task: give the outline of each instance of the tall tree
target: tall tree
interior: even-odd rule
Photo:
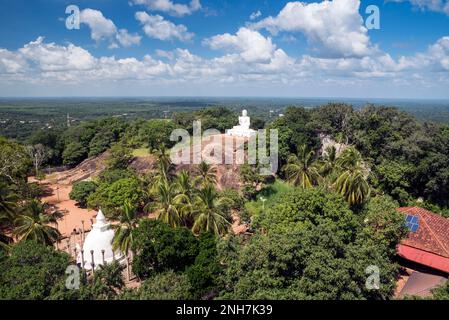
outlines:
[[[8,245],[12,242],[12,238],[4,232],[4,230],[12,227],[17,213],[17,195],[13,193],[9,190],[7,185],[3,183],[4,184],[0,184],[0,248],[9,249]]]
[[[330,146],[326,148],[326,149],[321,162],[320,172],[322,176],[327,177],[331,176],[335,171],[337,166],[337,152],[335,146]]]
[[[303,188],[309,188],[315,185],[317,185],[321,177],[320,176],[317,165],[314,162],[314,151],[309,149],[306,145],[299,146],[298,155],[291,155],[288,160],[288,163],[285,165],[284,170],[286,174],[287,180],[296,186],[299,186]]]
[[[4,225],[11,226],[13,224],[17,207],[17,195],[11,192],[6,184],[2,183],[4,184],[0,184],[0,226]]]
[[[64,283],[64,289],[67,277],[65,273],[66,269],[70,264],[70,256],[66,253],[33,241],[23,241],[12,246],[9,254],[6,259],[0,259],[0,300],[42,300],[48,298],[50,293],[58,282]],[[71,290],[70,291],[75,292],[78,290]]]
[[[346,170],[350,169],[354,169],[361,168],[363,164],[363,159],[361,154],[354,147],[350,147],[343,151],[337,162],[338,165],[342,168]]]
[[[341,156],[337,161],[338,166],[343,170],[335,182],[335,188],[338,193],[345,197],[345,198],[351,206],[360,204],[364,202],[370,194],[370,187],[367,181],[367,178],[369,173],[364,164],[361,154],[354,148],[350,147],[343,152]]]
[[[128,146],[123,143],[117,143],[110,148],[109,152],[110,152],[109,156],[106,161],[107,164],[109,169],[126,169],[133,159],[132,151],[131,150]]]
[[[195,221],[192,229],[194,233],[198,234],[204,231],[207,232],[211,232],[220,235],[225,234],[229,226],[228,205],[231,201],[230,199],[220,196],[217,192],[214,186],[209,184],[199,190],[196,196],[196,200],[193,206]]]
[[[57,220],[63,216],[59,211],[54,211],[50,213],[47,212],[48,206],[39,202],[38,200],[34,199],[24,207],[23,212],[17,217],[13,234],[21,240],[33,240],[41,244],[51,245],[59,239],[61,235],[59,231],[54,227],[49,224],[57,223]]]
[[[200,184],[204,186],[206,184],[215,184],[217,181],[217,168],[209,164],[204,161],[203,161],[198,165],[197,170],[197,178],[196,180],[197,184]]]
[[[80,181],[73,184],[71,192],[69,194],[70,199],[77,201],[78,205],[82,206],[80,207],[85,207],[87,204],[87,200],[90,194],[92,194],[97,188],[97,186],[95,182],[91,181]]]
[[[186,218],[190,212],[190,206],[188,197],[183,194],[178,194],[176,184],[163,181],[159,183],[155,197],[154,202],[150,202],[146,207],[147,210],[154,210],[158,212],[158,218],[173,227],[177,227],[184,224]]]
[[[187,170],[183,170],[178,173],[175,181],[178,193],[185,195],[190,201],[193,197],[193,195],[195,190],[193,185],[189,174]]]
[[[393,295],[399,268],[394,261],[395,249],[401,238],[404,220],[396,211],[394,205],[379,200],[369,206],[367,210],[357,215],[350,209],[348,204],[340,195],[317,188],[304,189],[296,188],[280,197],[275,205],[269,208],[267,214],[261,216],[261,226],[266,231],[258,233],[243,246],[224,241],[219,247],[219,261],[226,267],[220,281],[224,287],[219,297],[225,299],[295,299],[338,300],[361,299],[388,299]],[[381,272],[379,290],[366,289],[367,268],[371,265],[377,266]]]
[[[147,219],[142,219],[139,223],[138,227],[134,232],[134,238],[132,250],[135,254],[132,267],[135,274],[142,279],[158,272],[172,270],[176,272],[180,272],[184,271],[186,266],[193,264],[194,260],[198,253],[198,240],[189,229],[184,227],[172,228],[165,223],[157,220]]]
[[[118,223],[110,226],[114,231],[114,236],[112,242],[112,246],[114,251],[119,250],[127,256],[132,245],[133,239],[133,229],[137,228],[138,220],[138,213],[136,207],[132,205],[130,201],[126,200],[119,214],[118,218]]]
[[[6,139],[0,136],[0,178],[6,178],[10,182],[16,184],[20,182],[26,180],[26,173],[28,170],[30,164],[30,160],[26,152],[25,148],[21,145],[12,141]]]
[[[44,145],[40,144],[35,144],[37,145],[30,145],[26,147],[28,154],[32,160],[35,172],[35,175],[38,176],[40,167],[44,162],[50,155],[50,153]]]
[[[93,275],[88,277],[84,272],[80,273],[80,285],[79,289],[71,289],[66,287],[67,276],[63,276],[52,288],[51,293],[47,299],[52,300],[112,300],[116,299],[124,287],[123,271],[125,266],[116,261],[114,261],[105,265],[100,265]]]
[[[359,169],[355,169],[353,170],[347,170],[342,173],[337,179],[335,183],[336,191],[345,197],[345,198],[351,206],[360,204],[364,202],[366,198],[370,195],[370,187],[365,177],[363,172]]]
[[[175,171],[174,173],[175,168],[170,158],[169,152],[163,143],[159,148],[152,151],[152,154],[156,157],[157,161],[156,165],[156,169],[151,172],[150,179],[150,185],[149,194],[157,193],[160,185],[167,182],[171,182],[175,176]]]

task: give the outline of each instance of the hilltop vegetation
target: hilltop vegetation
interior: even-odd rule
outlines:
[[[202,119],[203,129],[212,128],[225,129],[235,124],[237,114],[224,108],[199,110],[195,112],[177,113],[170,119],[124,121],[116,118],[85,121],[62,132],[55,130],[39,130],[23,143],[0,138],[0,203],[1,231],[0,267],[11,270],[0,275],[0,298],[31,299],[212,299],[387,299],[392,297],[399,269],[395,260],[396,246],[406,233],[402,216],[395,211],[398,206],[419,204],[442,214],[448,214],[449,168],[449,125],[421,123],[408,114],[393,108],[369,106],[359,111],[346,104],[329,104],[313,109],[290,107],[279,117],[268,123],[255,119],[253,126],[279,130],[280,169],[275,177],[262,177],[255,166],[244,165],[239,168],[241,189],[219,191],[216,187],[217,171],[215,166],[202,163],[191,172],[177,171],[169,156],[171,130],[180,127],[191,131],[192,120]],[[72,262],[64,253],[54,251],[51,246],[60,236],[51,221],[58,218],[58,212],[40,203],[38,185],[27,183],[27,177],[46,166],[75,165],[90,156],[107,151],[106,169],[96,178],[74,184],[71,196],[81,206],[103,209],[108,218],[115,221],[113,247],[134,258],[132,267],[142,284],[139,289],[125,289],[121,273],[124,268],[117,263],[104,267],[92,277],[84,277],[80,291],[66,290],[62,271]],[[134,156],[150,153],[157,161],[149,172],[138,172],[129,166]],[[374,265],[381,270],[381,286],[379,290],[366,289],[366,269]],[[325,135],[348,146],[342,152],[332,148],[321,150],[321,136]],[[248,225],[245,235],[234,235],[231,227],[233,214]],[[55,275],[49,278],[37,269],[55,268]],[[26,282],[22,291],[14,289],[13,283]],[[443,287],[437,291],[436,298],[444,296],[448,290]],[[34,281],[25,281],[32,274]]]

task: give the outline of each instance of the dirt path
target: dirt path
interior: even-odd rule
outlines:
[[[96,212],[92,210],[84,209],[77,207],[75,201],[70,199],[69,196],[72,186],[61,184],[57,182],[48,180],[44,180],[39,183],[46,188],[47,195],[41,198],[42,201],[54,206],[57,210],[61,211],[64,215],[58,222],[57,227],[64,238],[70,236],[73,231],[82,229],[83,223],[84,220],[84,230],[87,231],[91,229],[92,219],[96,216]],[[29,180],[33,182],[33,179]]]

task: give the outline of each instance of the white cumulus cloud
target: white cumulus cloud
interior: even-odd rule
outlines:
[[[199,0],[193,0],[188,4],[183,4],[175,3],[170,0],[132,0],[131,3],[138,5],[143,5],[152,11],[159,11],[164,12],[173,16],[183,16],[192,14],[192,13],[201,9],[201,5]]]
[[[136,12],[135,17],[143,26],[143,30],[148,37],[157,39],[165,41],[166,40],[177,39],[181,41],[187,41],[193,38],[194,34],[188,31],[187,27],[181,24],[177,25],[165,19],[159,15],[150,15],[142,11],[138,11],[140,12]]]
[[[117,29],[115,25],[111,20],[104,17],[101,11],[88,8],[81,11],[80,14],[80,22],[88,25],[91,31],[91,38],[96,41],[98,41],[112,37],[117,33]]]
[[[271,59],[276,49],[276,45],[273,44],[271,38],[266,38],[258,32],[244,27],[243,27],[238,30],[236,34],[232,35],[228,33],[214,36],[204,40],[204,43],[213,49],[225,49],[238,52],[244,61],[251,62],[255,62],[266,61]]]
[[[432,71],[441,72],[445,72],[449,71],[449,36],[446,36],[439,39],[433,44],[429,46],[426,52],[417,54],[412,56],[404,56],[399,59],[399,63],[402,69],[408,69],[426,69]]]
[[[112,20],[106,18],[101,11],[88,8],[80,11],[80,22],[84,24],[88,25],[91,31],[91,38],[98,42],[102,40],[109,40],[111,43],[109,47],[114,48],[119,47],[114,41],[118,41],[122,46],[127,47],[140,44],[141,37],[136,34],[130,34],[127,29],[122,29],[118,30],[116,26]]]
[[[44,38],[39,36],[36,40],[29,43],[19,50],[17,57],[19,60],[25,59],[37,65],[41,71],[69,71],[89,70],[95,67],[95,58],[86,50],[80,47],[70,44],[67,46],[61,46],[54,43],[44,43]]]
[[[125,29],[120,29],[116,35],[117,40],[121,45],[125,47],[129,47],[133,45],[137,45],[140,44],[141,38],[142,37],[136,34],[131,34]]]
[[[6,74],[11,73],[11,74],[24,72],[28,65],[25,59],[6,49],[0,49],[0,74]]]
[[[412,93],[423,86],[443,88],[449,84],[449,37],[443,37],[431,45],[423,52],[395,59],[386,53],[362,57],[343,57],[335,58],[304,55],[298,59],[292,58],[274,44],[271,38],[264,36],[257,31],[242,27],[234,34],[220,34],[205,40],[204,44],[215,50],[224,50],[224,53],[212,58],[206,58],[193,54],[189,50],[178,48],[171,51],[155,50],[156,56],[145,55],[143,58],[129,57],[119,59],[113,56],[94,56],[87,50],[73,44],[60,45],[55,43],[47,43],[42,36],[24,45],[20,49],[13,51],[0,48],[0,92],[6,93],[8,88],[15,88],[19,82],[23,86],[65,87],[69,90],[75,85],[86,90],[93,88],[100,90],[109,84],[117,88],[125,87],[133,89],[135,84],[146,87],[170,88],[172,84],[188,84],[190,88],[199,88],[207,90],[213,85],[241,90],[248,87],[273,89],[276,85],[281,89],[287,86],[302,89],[306,85],[313,90],[328,85],[332,88],[348,87],[371,88],[380,85],[395,88],[396,86],[409,87]]]
[[[318,3],[288,2],[276,17],[271,16],[251,25],[252,29],[266,29],[275,35],[278,31],[296,32],[300,32],[305,35],[314,53],[321,56],[332,57],[361,57],[369,55],[376,51],[376,48],[372,46],[361,16],[359,15],[360,0],[335,0],[331,1],[325,1]]]

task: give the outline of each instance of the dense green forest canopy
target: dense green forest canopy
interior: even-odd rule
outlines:
[[[196,172],[176,171],[167,153],[173,142],[168,137],[173,128],[192,129],[192,120],[202,120],[203,127],[223,130],[236,124],[237,111],[224,108],[208,108],[187,112],[176,112],[168,119],[129,119],[110,117],[82,121],[65,128],[38,129],[20,141],[0,136],[0,298],[23,299],[328,299],[387,299],[392,297],[399,271],[396,259],[396,246],[406,234],[403,217],[395,211],[398,206],[419,205],[444,215],[448,215],[449,169],[449,125],[421,121],[396,108],[369,106],[359,110],[347,104],[333,103],[314,108],[287,107],[281,117],[252,119],[253,128],[279,129],[279,153],[281,168],[274,178],[259,176],[256,166],[242,165],[238,172],[243,183],[240,190],[216,190],[217,168],[203,163],[196,168]],[[36,173],[39,179],[43,168],[64,165],[72,167],[89,157],[100,155],[107,150],[106,169],[92,180],[75,183],[70,196],[82,207],[102,208],[108,218],[115,221],[113,247],[133,257],[132,269],[142,283],[139,289],[125,289],[122,264],[114,263],[102,268],[92,276],[86,277],[83,272],[80,291],[65,288],[66,268],[74,263],[66,254],[54,249],[53,244],[61,237],[53,225],[60,215],[38,200],[43,191],[37,183],[27,183],[27,177]],[[134,150],[145,148],[156,160],[155,169],[146,174],[130,167]],[[373,264],[381,270],[381,288],[373,291],[365,288],[366,269]],[[231,233],[232,214],[237,214],[249,227],[247,234],[238,236]],[[339,155],[333,150],[321,151],[324,136],[349,147]],[[448,290],[447,284],[436,290],[434,298],[446,298]],[[160,215],[157,220],[141,217],[155,211]]]
[[[319,134],[325,134],[332,137],[337,141],[353,145],[362,155],[365,161],[371,169],[370,180],[377,192],[386,193],[403,204],[421,197],[428,201],[429,206],[438,205],[445,209],[448,205],[449,167],[449,126],[445,124],[427,123],[421,123],[406,113],[393,108],[369,106],[361,110],[354,110],[350,105],[330,104],[315,109],[287,108],[284,117],[275,120],[268,126],[279,130],[279,153],[281,163],[287,163],[289,153],[298,153],[298,147],[305,144],[315,150],[320,147]]]
[[[449,178],[449,125],[429,122],[421,123],[409,114],[394,108],[369,106],[359,110],[345,104],[329,104],[320,107],[309,109],[298,107],[290,107],[285,110],[284,115],[267,121],[266,128],[274,128],[279,130],[279,153],[281,165],[287,164],[289,155],[298,153],[300,146],[305,145],[317,152],[321,146],[320,135],[328,135],[336,141],[352,145],[362,154],[364,161],[370,169],[369,179],[376,192],[383,192],[390,195],[404,205],[421,197],[425,200],[425,205],[431,209],[439,211],[434,205],[443,209],[448,206]],[[42,167],[65,165],[74,166],[89,157],[98,155],[116,144],[120,144],[125,148],[146,148],[153,149],[163,144],[167,146],[173,145],[169,138],[170,131],[180,127],[191,131],[193,120],[202,120],[203,129],[216,128],[223,131],[236,123],[237,113],[225,108],[207,108],[192,112],[174,112],[172,120],[149,120],[137,119],[131,122],[118,118],[109,118],[85,121],[64,129],[41,129],[34,132],[24,141],[18,143],[3,139],[2,145],[4,161],[11,159],[11,153],[20,160],[16,163],[16,168],[8,168],[16,173],[24,168],[28,152],[24,146],[41,146],[43,156],[38,165]],[[264,128],[264,121],[255,117],[252,122],[254,128]],[[9,180],[7,171],[2,173],[3,178]],[[30,158],[29,165],[34,162]]]
[[[24,99],[4,98],[0,99],[0,136],[22,140],[25,140],[38,129],[62,129],[66,127],[68,115],[71,124],[76,124],[82,121],[111,117],[119,118],[129,122],[139,118],[148,119],[159,119],[172,118],[174,113],[192,113],[207,108],[223,107],[238,113],[244,108],[248,110],[251,117],[256,117],[268,122],[282,112],[289,106],[302,106],[306,108],[314,108],[332,101],[339,104],[346,103],[353,105],[356,110],[361,109],[368,103],[372,103],[378,106],[394,106],[416,117],[420,122],[429,121],[444,123],[449,123],[449,102],[436,100],[396,100],[374,99],[367,101],[363,99],[337,99],[301,98],[201,98],[170,98],[34,98]]]
[[[256,228],[259,230],[247,246],[229,245],[224,247],[222,260],[227,261],[227,267],[224,271],[222,278],[224,288],[222,293],[223,297],[238,299],[385,299],[391,295],[395,287],[394,280],[397,276],[398,266],[392,262],[396,245],[404,234],[403,218],[395,211],[395,204],[388,198],[380,197],[372,201],[360,212],[351,211],[342,197],[319,189],[301,189],[297,188],[285,194],[262,215],[257,217]],[[382,290],[372,291],[364,289],[366,269],[370,265],[377,265],[382,271]],[[379,221],[389,226],[380,233],[376,231]]]

